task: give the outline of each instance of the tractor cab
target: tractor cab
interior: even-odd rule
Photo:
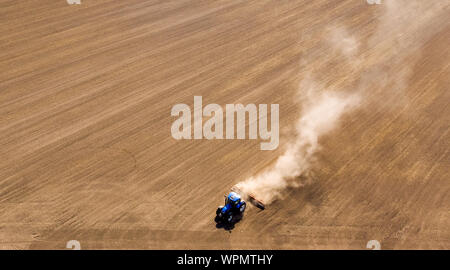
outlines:
[[[243,214],[244,210],[245,212],[246,205],[245,201],[241,200],[241,196],[235,192],[230,192],[228,196],[225,195],[225,205],[218,208],[216,212],[217,218],[223,220],[223,219],[229,222],[232,222],[233,218],[234,215],[238,213]]]
[[[241,202],[241,198],[237,193],[233,192],[231,192],[227,197],[226,195],[225,201],[225,205],[230,205],[231,207],[235,207]]]

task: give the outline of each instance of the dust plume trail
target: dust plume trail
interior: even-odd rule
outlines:
[[[295,125],[295,134],[294,138],[287,146],[285,153],[279,157],[272,168],[256,176],[251,177],[237,184],[236,187],[245,195],[250,194],[267,204],[282,196],[282,191],[289,187],[298,187],[302,185],[298,180],[298,176],[307,176],[312,165],[314,154],[321,148],[318,142],[319,137],[333,130],[338,126],[340,118],[347,112],[357,107],[361,98],[358,92],[350,93],[338,92],[326,87],[315,80],[312,75],[307,75],[300,83],[297,94],[299,106],[301,107],[301,114]],[[358,63],[356,56],[358,50],[359,44],[344,28],[331,28],[329,32],[327,43],[332,46],[332,50],[354,65]],[[310,59],[304,59],[303,64],[308,67]]]
[[[301,184],[297,181],[296,177],[308,172],[314,154],[319,150],[320,146],[318,142],[319,137],[334,129],[339,122],[341,116],[359,103],[359,96],[355,94],[348,95],[331,92],[318,92],[312,80],[302,81],[302,85],[308,84],[309,86],[306,97],[302,98],[301,102],[303,109],[302,115],[298,120],[296,124],[296,139],[288,145],[287,150],[283,155],[278,158],[273,168],[257,176],[248,179],[236,185],[244,194],[252,194],[257,198],[268,204],[280,196],[282,191],[288,187],[297,187]]]
[[[415,1],[399,0],[397,1],[385,1],[384,12],[375,31],[367,40],[367,48],[361,53],[360,47],[364,40],[359,40],[352,36],[346,28],[330,27],[327,32],[327,49],[331,49],[330,57],[333,58],[333,53],[338,51],[337,59],[341,59],[349,66],[350,76],[355,76],[360,79],[357,87],[349,93],[337,92],[318,83],[311,76],[307,76],[301,83],[298,91],[302,98],[298,101],[301,108],[301,115],[295,125],[294,139],[287,145],[285,153],[279,157],[272,167],[258,175],[251,177],[235,185],[245,194],[251,194],[267,204],[282,196],[282,192],[289,187],[298,187],[302,185],[298,180],[299,176],[308,176],[315,155],[320,149],[318,139],[338,126],[340,120],[344,114],[356,108],[361,104],[363,99],[369,98],[372,90],[376,89],[384,97],[388,96],[395,100],[401,90],[406,88],[414,61],[404,64],[411,53],[417,54],[422,45],[434,34],[446,25],[436,25],[433,19],[437,16],[444,16],[448,9],[448,5],[438,1]],[[303,62],[306,66],[312,63],[314,57],[306,58]],[[387,84],[394,88],[385,90]],[[386,70],[388,63],[392,66]],[[378,54],[366,52],[379,52]]]

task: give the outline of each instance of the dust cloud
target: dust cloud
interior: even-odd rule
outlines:
[[[359,38],[347,28],[338,26],[333,26],[326,29],[325,45],[327,50],[332,52],[324,62],[333,57],[344,63],[349,70],[349,75],[358,78],[357,86],[353,89],[334,89],[317,81],[320,74],[308,74],[301,80],[298,90],[298,103],[301,113],[295,124],[295,132],[286,147],[286,151],[277,159],[274,165],[261,173],[244,180],[236,185],[244,195],[252,194],[256,198],[268,204],[283,196],[283,192],[289,187],[299,187],[304,184],[298,178],[303,177],[308,178],[313,164],[315,154],[320,150],[319,138],[337,128],[344,115],[360,107],[365,99],[384,97],[384,102],[390,98],[399,101],[399,97],[404,97],[402,92],[406,87],[416,61],[405,60],[418,55],[423,44],[444,26],[435,24],[434,18],[445,15],[449,10],[449,5],[447,1],[401,1],[383,1],[383,12],[379,18],[375,32],[367,38]],[[299,61],[305,66],[311,65],[318,60],[307,56]]]

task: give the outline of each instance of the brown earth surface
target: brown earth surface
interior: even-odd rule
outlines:
[[[427,13],[433,1],[425,1],[414,21],[420,23],[417,28],[399,28],[403,21],[381,28],[386,5],[370,5],[365,1],[287,1],[235,0],[231,1],[141,0],[82,0],[82,5],[69,5],[63,0],[1,0],[0,9],[0,249],[64,249],[68,240],[79,240],[83,249],[365,249],[369,240],[379,240],[383,249],[450,249],[450,20],[449,1],[432,16]],[[351,91],[364,84],[362,102],[356,111],[346,114],[338,128],[320,138],[321,149],[317,154],[308,184],[285,191],[284,197],[267,206],[265,211],[249,206],[243,219],[232,228],[217,228],[214,219],[216,207],[223,203],[223,196],[234,184],[269,167],[283,151],[292,134],[290,129],[301,111],[294,98],[301,82],[310,73],[315,80],[336,91]],[[274,151],[260,151],[260,140],[174,140],[169,132],[174,119],[170,114],[173,104],[184,103],[193,106],[193,95],[203,95],[203,103],[280,104],[280,147]],[[326,41],[335,27],[343,27],[359,39],[359,49],[355,58],[362,60],[355,68]]]

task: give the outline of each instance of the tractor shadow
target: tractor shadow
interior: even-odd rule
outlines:
[[[230,222],[225,221],[220,219],[216,216],[215,216],[214,220],[216,223],[216,228],[219,229],[223,229],[231,233],[231,232],[235,227],[235,225],[241,221],[243,217],[243,213],[239,213],[234,216],[232,221]]]

